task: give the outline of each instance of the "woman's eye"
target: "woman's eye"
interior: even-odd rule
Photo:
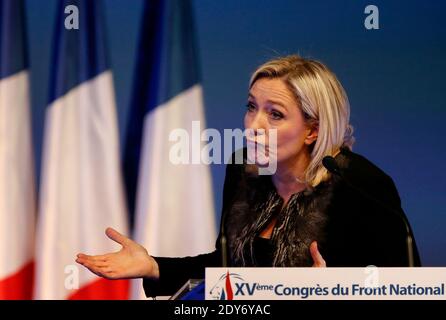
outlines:
[[[271,112],[271,117],[275,120],[279,120],[284,118],[283,114],[281,112],[274,110],[272,111]]]
[[[251,103],[248,103],[246,106],[248,112],[251,112],[255,110],[255,106]]]

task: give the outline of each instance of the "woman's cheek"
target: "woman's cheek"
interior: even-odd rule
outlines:
[[[249,117],[247,113],[246,113],[244,117],[244,127],[245,129],[249,129],[249,123],[250,125],[249,121],[248,117]]]

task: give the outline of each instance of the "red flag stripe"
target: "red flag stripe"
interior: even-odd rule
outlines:
[[[70,300],[124,300],[128,299],[129,295],[129,280],[109,280],[101,278],[82,287],[67,298]]]
[[[32,298],[33,284],[34,262],[29,262],[20,269],[20,270],[4,279],[0,280],[0,300],[28,300]]]
[[[225,284],[227,295],[227,300],[233,300],[233,294],[232,287],[230,279],[230,275],[229,272],[227,272]]]

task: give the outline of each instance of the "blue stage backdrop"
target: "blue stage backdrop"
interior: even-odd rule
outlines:
[[[337,74],[349,96],[352,109],[351,119],[357,140],[354,150],[366,156],[392,176],[399,190],[404,208],[412,224],[421,254],[425,266],[446,266],[445,204],[446,186],[446,157],[444,119],[446,119],[445,87],[446,61],[446,25],[444,18],[446,3],[434,0],[422,1],[369,1],[357,0],[325,1],[319,0],[307,1],[227,0],[223,1],[195,0],[193,4],[196,17],[208,127],[219,129],[241,127],[247,93],[247,86],[250,74],[257,65],[274,56],[295,53],[323,61]],[[127,121],[140,21],[143,5],[143,0],[105,0],[110,56],[116,89],[122,151]],[[39,173],[44,110],[48,97],[48,75],[53,22],[56,0],[26,0],[29,31],[34,141],[36,146],[36,165]],[[222,187],[224,179],[224,165],[212,165],[216,209],[220,211]],[[379,8],[379,30],[368,30],[364,27],[365,7],[371,3]]]

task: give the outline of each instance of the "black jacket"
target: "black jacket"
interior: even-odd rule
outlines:
[[[407,266],[406,230],[403,221],[395,212],[396,211],[403,215],[400,198],[392,179],[381,170],[365,158],[344,148],[336,157],[336,162],[343,172],[343,178],[332,176],[328,184],[314,193],[313,198],[317,200],[315,207],[320,209],[327,219],[321,226],[323,236],[318,239],[309,239],[301,246],[306,250],[311,240],[317,240],[319,249],[328,267],[364,267],[370,265],[381,267],[392,267]],[[263,180],[250,174],[247,165],[228,164],[224,186],[222,216],[226,216],[225,223],[231,266],[238,266],[231,253],[243,226],[253,222],[256,218],[255,213],[245,210],[243,203],[248,203],[253,193],[262,194],[259,190],[267,185]],[[160,278],[156,281],[144,279],[143,284],[147,296],[166,295],[172,294],[190,278],[204,278],[205,267],[221,267],[220,236],[217,240],[215,251],[193,257],[175,258],[155,258],[159,266]],[[413,246],[415,266],[421,265],[417,247],[414,240]],[[319,237],[319,233],[308,233],[305,228],[303,232]],[[299,232],[294,232],[292,237],[299,237]],[[291,262],[289,266],[297,266]],[[300,266],[307,266],[303,262]]]

